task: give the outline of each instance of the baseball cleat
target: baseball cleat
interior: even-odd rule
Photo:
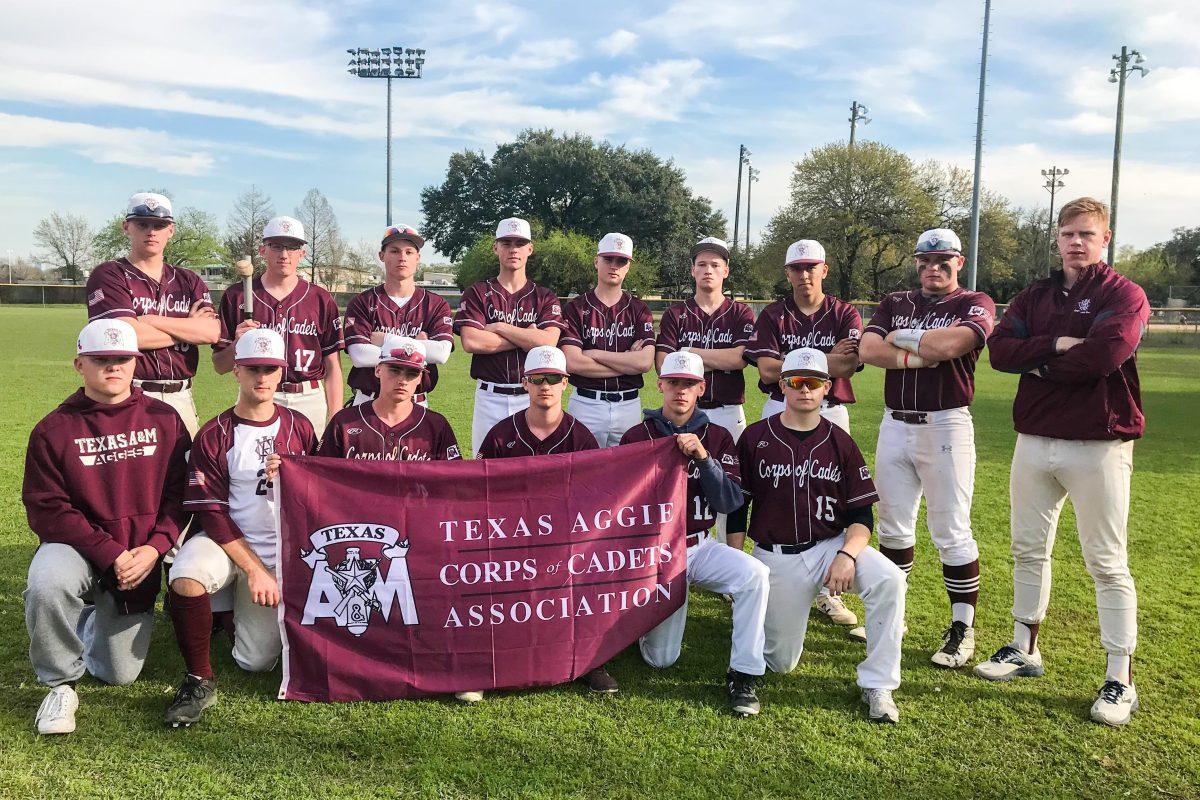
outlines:
[[[484,699],[484,691],[464,691],[455,693],[455,697],[462,702],[469,704],[474,704],[480,702]]]
[[[857,615],[846,606],[840,597],[833,595],[819,595],[813,606],[836,624],[846,626],[857,626],[858,622]]]
[[[1007,681],[1017,677],[1041,677],[1044,673],[1044,664],[1040,653],[1031,654],[1023,652],[1011,643],[1002,647],[989,659],[976,665],[973,671],[974,675],[991,681]]]
[[[886,724],[896,724],[899,719],[899,712],[890,690],[884,689],[863,689],[861,695],[862,702],[868,704],[868,717],[872,722]]]
[[[75,713],[79,706],[78,696],[73,687],[66,684],[61,684],[52,688],[39,707],[36,717],[36,725],[39,735],[65,734],[74,732],[76,728]]]
[[[1114,727],[1124,726],[1130,722],[1133,713],[1139,709],[1139,703],[1135,687],[1131,684],[1125,684],[1117,680],[1106,680],[1098,693],[1098,697],[1091,707],[1090,715],[1094,721]]]
[[[865,628],[864,626],[857,626],[847,631],[847,636],[853,640],[866,643],[867,638]]]
[[[975,639],[973,627],[969,627],[963,622],[955,620],[943,634],[943,646],[933,654],[931,659],[932,663],[938,666],[948,668],[957,668],[966,664],[974,654],[975,648]]]
[[[617,681],[606,671],[606,665],[602,665],[586,673],[582,679],[587,685],[589,689],[593,692],[605,694],[615,694],[620,690]]]
[[[187,674],[177,690],[175,697],[164,716],[164,723],[172,728],[187,727],[201,720],[204,710],[215,704],[217,700],[215,680],[206,679]]]
[[[756,676],[750,675],[731,669],[726,675],[726,691],[733,713],[742,718],[759,714],[761,707],[754,688]]]

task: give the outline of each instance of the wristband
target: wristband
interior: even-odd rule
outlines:
[[[851,559],[852,563],[856,564],[857,560],[855,556],[852,555],[848,552],[843,549],[836,550],[836,554],[844,555]]]
[[[919,355],[919,349],[920,341],[927,331],[918,329],[897,329],[893,338],[893,344],[897,347],[909,351],[915,355]]]

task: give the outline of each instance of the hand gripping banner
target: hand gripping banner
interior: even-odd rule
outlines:
[[[569,454],[485,461],[429,462],[360,461],[310,457],[284,457],[278,481],[280,620],[284,644],[281,698],[309,701],[385,700],[451,692],[550,685],[570,681],[603,664],[680,608],[686,594],[686,462],[671,438],[620,447]]]

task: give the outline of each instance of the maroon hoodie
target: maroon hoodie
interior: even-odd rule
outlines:
[[[1062,270],[1031,284],[1014,299],[987,342],[993,369],[1022,374],[1013,407],[1014,428],[1021,433],[1068,440],[1130,440],[1140,438],[1145,428],[1135,354],[1149,320],[1149,304],[1142,288],[1101,261],[1083,270],[1069,291],[1064,287]],[[1085,340],[1061,355],[1055,353],[1055,339],[1064,336]]]
[[[22,496],[30,526],[43,543],[66,543],[80,552],[102,575],[101,584],[114,595],[125,614],[151,609],[162,582],[158,565],[136,589],[117,591],[113,563],[125,551],[148,543],[163,555],[176,543],[189,518],[182,508],[190,437],[175,409],[135,388],[128,399],[112,406],[89,400],[81,388],[37,424],[29,437]]]

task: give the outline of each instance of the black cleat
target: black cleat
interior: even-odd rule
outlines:
[[[200,720],[204,710],[217,702],[215,681],[211,679],[204,679],[188,674],[180,685],[173,701],[166,711],[164,719],[165,724],[174,728],[182,726],[188,727]]]
[[[606,670],[606,665],[602,665],[586,673],[581,680],[586,683],[589,689],[593,692],[604,694],[614,694],[618,692],[619,688],[617,682]]]
[[[759,714],[761,709],[754,687],[757,677],[733,670],[729,670],[726,677],[726,690],[733,713],[741,718]]]

